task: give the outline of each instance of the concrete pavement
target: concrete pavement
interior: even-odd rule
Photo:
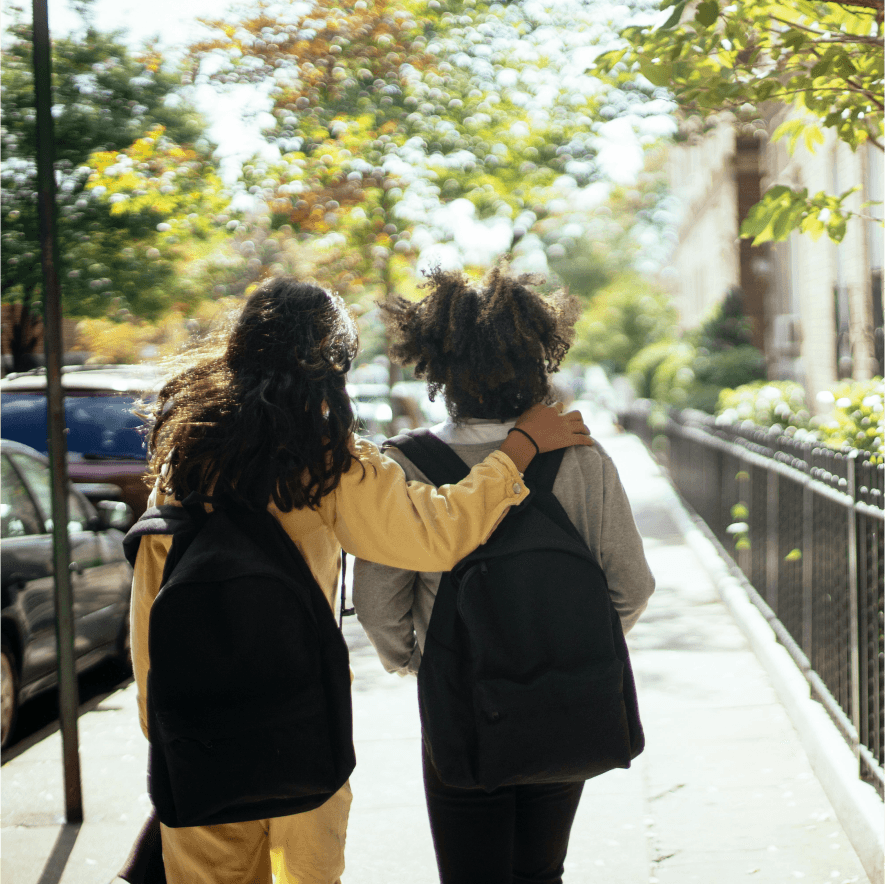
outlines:
[[[733,613],[722,601],[713,576],[686,537],[686,517],[670,485],[636,437],[615,434],[595,420],[589,424],[614,457],[632,503],[659,586],[644,617],[629,636],[648,748],[629,771],[613,771],[588,783],[573,831],[565,879],[570,884],[729,884],[733,882],[835,884],[882,881],[866,871],[813,770],[799,735]],[[79,719],[86,822],[80,827],[64,826],[60,737],[55,732],[2,766],[2,879],[5,884],[108,884],[122,863],[149,808],[145,784],[146,746],[137,724],[133,684],[107,697]],[[437,880],[421,785],[419,729],[414,680],[386,675],[353,617],[345,626],[355,673],[354,708],[358,765],[352,779],[354,798],[349,829],[344,884],[431,884]]]

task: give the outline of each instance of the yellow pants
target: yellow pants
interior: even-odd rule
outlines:
[[[348,782],[320,808],[300,814],[263,820],[198,827],[169,828],[161,824],[163,858],[168,884],[314,884],[339,884],[344,868],[344,853],[346,830],[352,795]]]

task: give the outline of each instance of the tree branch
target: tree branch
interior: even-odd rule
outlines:
[[[868,130],[867,133],[867,138],[868,142],[877,148],[885,154],[885,145],[880,141]]]
[[[876,45],[882,45],[883,41],[881,38],[862,35],[844,35],[844,37],[827,40],[823,39],[813,41],[816,43],[837,42],[854,43],[870,43]],[[785,20],[777,16],[771,15],[771,19],[785,25],[821,37],[824,32],[806,26],[798,23]]]
[[[844,76],[843,81],[853,92],[862,95],[880,110],[885,109],[885,106],[875,93],[849,78]],[[821,57],[817,50],[812,47],[811,51],[814,56],[820,59]]]
[[[871,9],[876,11],[881,15],[885,6],[885,0],[827,0],[836,5],[846,7],[858,7]]]
[[[876,37],[858,36],[852,37],[813,40],[813,44],[840,44],[855,45],[860,44],[882,46],[884,41]]]

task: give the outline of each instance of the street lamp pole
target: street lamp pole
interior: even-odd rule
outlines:
[[[50,40],[49,34],[47,0],[33,0],[33,58],[36,107],[38,200],[43,286],[45,361],[46,366],[49,450],[52,483],[51,487],[59,694],[59,717],[62,735],[66,818],[68,823],[80,823],[83,819],[81,776],[78,743],[78,689],[74,664],[73,641],[73,614],[68,527],[66,448],[63,395],[61,383],[61,361],[63,350],[61,327],[61,307],[55,223],[56,215]]]

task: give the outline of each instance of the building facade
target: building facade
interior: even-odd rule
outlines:
[[[669,285],[686,329],[698,325],[732,286],[743,290],[745,311],[753,323],[754,343],[765,353],[770,379],[793,379],[803,384],[812,403],[819,391],[830,388],[841,378],[867,379],[882,374],[882,291],[883,229],[881,225],[883,190],[883,153],[866,144],[854,152],[829,132],[813,153],[800,146],[790,155],[785,140],[772,143],[769,136],[793,110],[782,108],[765,120],[742,126],[728,118],[672,147],[669,164],[670,186],[683,207]],[[764,191],[775,183],[815,192],[840,193],[854,187],[848,207],[868,217],[851,219],[842,243],[794,232],[786,242],[755,246],[739,236],[740,224]]]

